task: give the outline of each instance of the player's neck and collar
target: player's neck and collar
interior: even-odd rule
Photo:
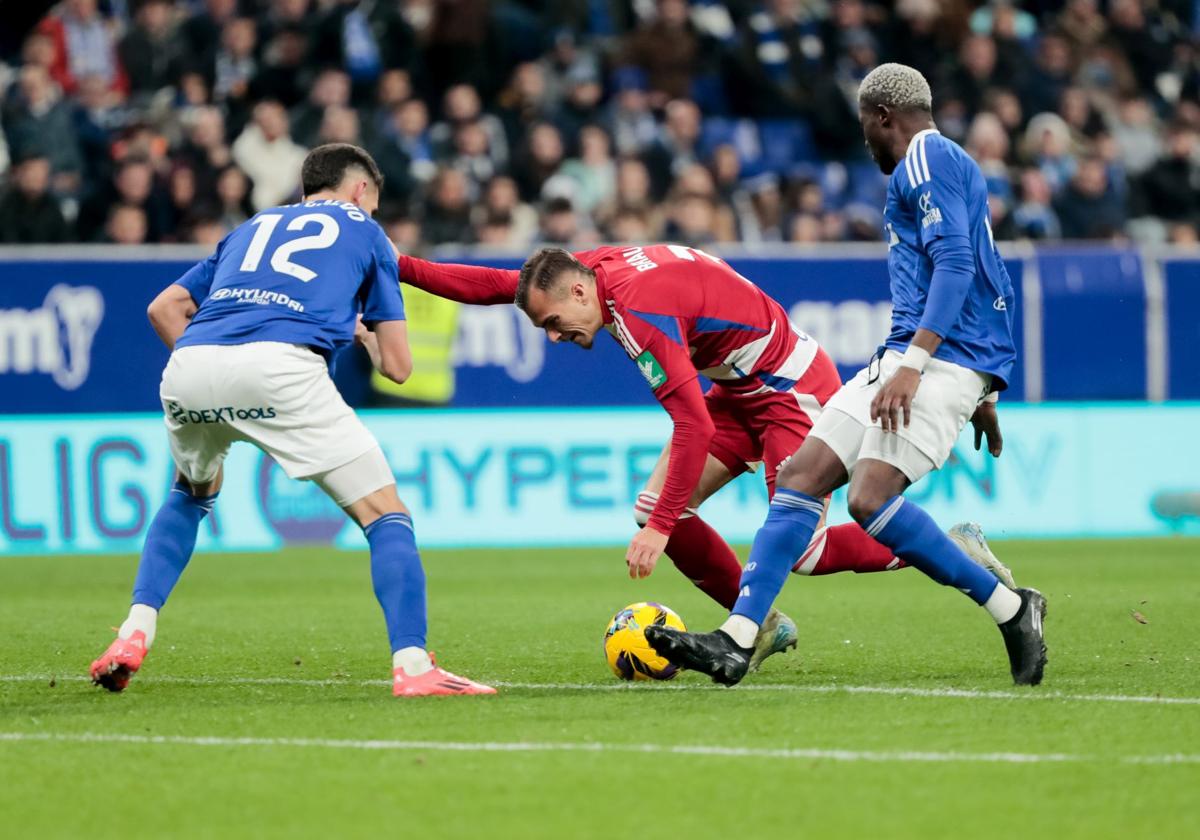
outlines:
[[[911,153],[922,137],[939,133],[929,112],[897,112],[893,118],[896,122],[896,131],[891,142],[890,150],[898,168],[906,156]]]
[[[603,324],[607,326],[613,322],[613,316],[609,307],[606,287],[607,283],[606,272],[603,263],[591,267],[593,272],[595,285],[595,290],[601,314]]]
[[[935,126],[922,129],[912,136],[907,146],[904,157],[911,154],[918,144],[921,139],[930,135],[940,135],[940,131]]]

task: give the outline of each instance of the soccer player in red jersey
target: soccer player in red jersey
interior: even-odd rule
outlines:
[[[733,478],[762,462],[769,494],[773,495],[778,468],[797,450],[830,397],[842,386],[835,365],[815,340],[795,328],[780,305],[721,260],[700,250],[674,245],[602,247],[575,254],[556,248],[543,248],[528,259],[520,271],[447,264],[400,256],[401,280],[442,297],[473,304],[516,303],[553,342],[570,342],[589,350],[601,328],[612,334],[631,358],[674,423],[674,434],[635,505],[635,518],[642,527],[630,543],[626,557],[631,577],[648,577],[663,552],[704,592],[728,609],[736,599],[742,568],[730,546],[697,514],[699,505]],[[819,531],[793,570],[803,574],[885,571],[905,565],[852,522]],[[763,626],[755,646],[754,668],[767,656],[796,645],[796,625],[784,615],[774,612]],[[998,573],[1002,568],[979,536],[978,560]],[[714,384],[705,394],[699,384],[701,373]]]

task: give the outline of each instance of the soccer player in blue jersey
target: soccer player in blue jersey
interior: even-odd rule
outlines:
[[[369,546],[373,587],[385,617],[393,658],[393,695],[495,694],[495,690],[439,669],[426,651],[425,577],[416,546],[411,516],[397,496],[394,477],[379,444],[337,392],[327,369],[330,356],[353,341],[363,344],[379,372],[396,382],[404,381],[412,369],[395,250],[372,215],[378,204],[382,175],[370,154],[350,144],[328,144],[310,151],[302,166],[303,202],[262,211],[230,233],[210,256],[160,293],[147,310],[154,329],[172,351],[160,387],[170,448],[177,468],[176,483],[149,526],[133,590],[132,607],[115,640],[90,669],[94,682],[112,691],[123,691],[154,642],[158,614],[191,558],[200,522],[213,507],[222,483],[222,463],[233,441],[248,441],[270,455],[290,477],[314,481],[364,530]]]
[[[890,175],[885,212],[893,309],[891,333],[873,361],[832,397],[797,453],[778,474],[776,492],[743,571],[738,599],[723,627],[708,634],[681,633],[664,627],[646,628],[647,640],[673,663],[709,674],[717,682],[734,685],[746,674],[753,640],[797,557],[806,549],[821,516],[824,496],[849,482],[849,510],[869,535],[939,583],[959,589],[993,616],[1003,636],[1015,683],[1037,685],[1047,659],[1042,627],[1046,600],[1036,589],[1011,589],[975,563],[921,509],[902,495],[910,485],[942,465],[968,419],[974,425],[976,449],[985,435],[991,455],[999,457],[1002,445],[995,405],[1016,361],[1011,316],[1014,300],[1011,282],[994,244],[988,214],[987,189],[978,165],[956,144],[940,134],[932,121],[930,86],[916,69],[885,63],[868,74],[859,89],[860,118],[869,150],[883,172]]]

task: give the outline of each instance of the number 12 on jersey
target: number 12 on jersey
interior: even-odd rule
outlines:
[[[338,238],[340,231],[337,221],[326,213],[308,213],[293,218],[285,228],[289,231],[300,231],[311,223],[319,224],[321,228],[318,233],[293,239],[280,244],[270,256],[270,266],[274,270],[307,283],[317,277],[317,273],[291,260],[292,256],[304,251],[325,249],[334,245]],[[252,272],[257,271],[273,233],[283,216],[276,213],[264,213],[254,218],[250,223],[257,228],[240,266],[241,272]]]

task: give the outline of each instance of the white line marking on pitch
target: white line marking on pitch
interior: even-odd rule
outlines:
[[[590,742],[464,742],[243,737],[203,736],[160,736],[107,733],[68,733],[0,732],[0,742],[49,742],[236,747],[279,747],[398,751],[494,752],[608,752],[765,759],[808,760],[828,760],[842,762],[950,763],[995,763],[1022,764],[1100,761],[1105,759],[1085,755],[1056,753],[1041,754],[997,752],[880,751],[808,748],[762,748],[703,745],[629,744]],[[1120,757],[1116,760],[1127,763],[1150,764],[1200,763],[1200,755],[1148,755]]]
[[[641,682],[617,682],[597,684],[579,683],[537,683],[488,680],[489,684],[510,689],[552,691],[703,691],[837,693],[938,698],[1013,700],[1050,700],[1172,705],[1200,705],[1200,697],[1177,697],[1152,695],[1080,694],[1038,689],[1023,691],[983,690],[897,686],[866,686],[827,684],[815,685],[793,684],[750,684],[731,689],[707,683]],[[161,675],[144,677],[142,681],[150,683],[221,686],[245,685],[276,686],[306,686],[317,687],[343,685],[359,687],[391,685],[390,679],[360,680],[334,678],[244,677],[219,678]],[[0,675],[0,682],[34,682],[55,679],[67,681],[87,681],[87,677],[71,675],[55,676],[48,674],[19,674],[15,675]]]

